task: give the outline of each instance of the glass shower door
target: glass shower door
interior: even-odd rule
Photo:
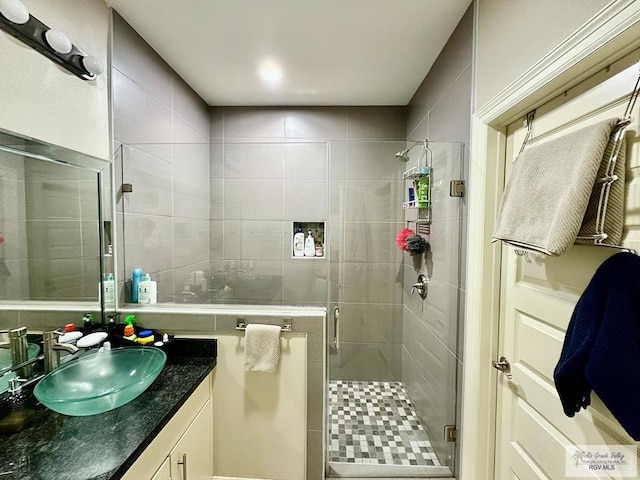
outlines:
[[[329,316],[327,419],[327,477],[427,477],[450,476],[454,470],[455,442],[446,441],[443,433],[447,425],[455,426],[457,406],[457,376],[460,350],[458,330],[462,293],[461,262],[462,228],[464,220],[463,199],[449,196],[449,181],[463,178],[463,144],[447,142],[428,142],[428,153],[420,144],[412,149],[407,163],[397,159],[394,154],[410,145],[396,141],[348,141],[344,181],[332,187],[332,199],[341,203],[330,210],[339,213],[331,225],[342,233],[341,255],[331,264]],[[430,222],[421,222],[425,211],[402,208],[413,182],[402,179],[405,171],[427,164],[427,154],[432,156]],[[407,227],[420,233],[432,247],[424,254],[412,256],[396,247],[396,233]],[[427,276],[426,298],[422,299],[412,288],[420,273]]]

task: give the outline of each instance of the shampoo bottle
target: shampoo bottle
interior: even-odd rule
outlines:
[[[315,242],[313,237],[311,231],[308,231],[308,235],[305,240],[304,247],[304,256],[308,256],[312,257],[315,256]]]
[[[132,280],[131,299],[132,303],[138,303],[138,291],[139,283],[141,280],[143,273],[142,269],[138,268],[134,268],[132,275]]]
[[[143,276],[138,286],[138,303],[143,304],[153,304],[157,303],[157,284],[154,280],[153,282],[149,274]]]
[[[304,234],[301,227],[298,227],[293,239],[293,253],[295,257],[299,257],[304,256],[305,245],[305,241]]]

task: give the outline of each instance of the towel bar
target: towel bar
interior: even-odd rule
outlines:
[[[283,325],[281,325],[281,332],[292,332],[292,319],[289,317],[285,317],[283,320]],[[245,331],[247,325],[245,321],[244,317],[238,317],[236,326],[234,330],[241,331]]]

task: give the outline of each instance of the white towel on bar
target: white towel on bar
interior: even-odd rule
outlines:
[[[494,241],[501,240],[516,247],[550,255],[562,255],[575,241],[580,230],[611,133],[618,120],[613,118],[584,128],[561,137],[528,148],[516,159],[504,193],[493,237]]]
[[[254,372],[267,372],[272,373],[276,371],[278,364],[280,353],[280,339],[281,327],[276,325],[247,324],[245,334],[245,371]]]

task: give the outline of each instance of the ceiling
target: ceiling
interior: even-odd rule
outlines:
[[[146,0],[106,0],[167,62],[208,104],[213,106],[342,105],[406,105],[416,91],[472,0]]]

